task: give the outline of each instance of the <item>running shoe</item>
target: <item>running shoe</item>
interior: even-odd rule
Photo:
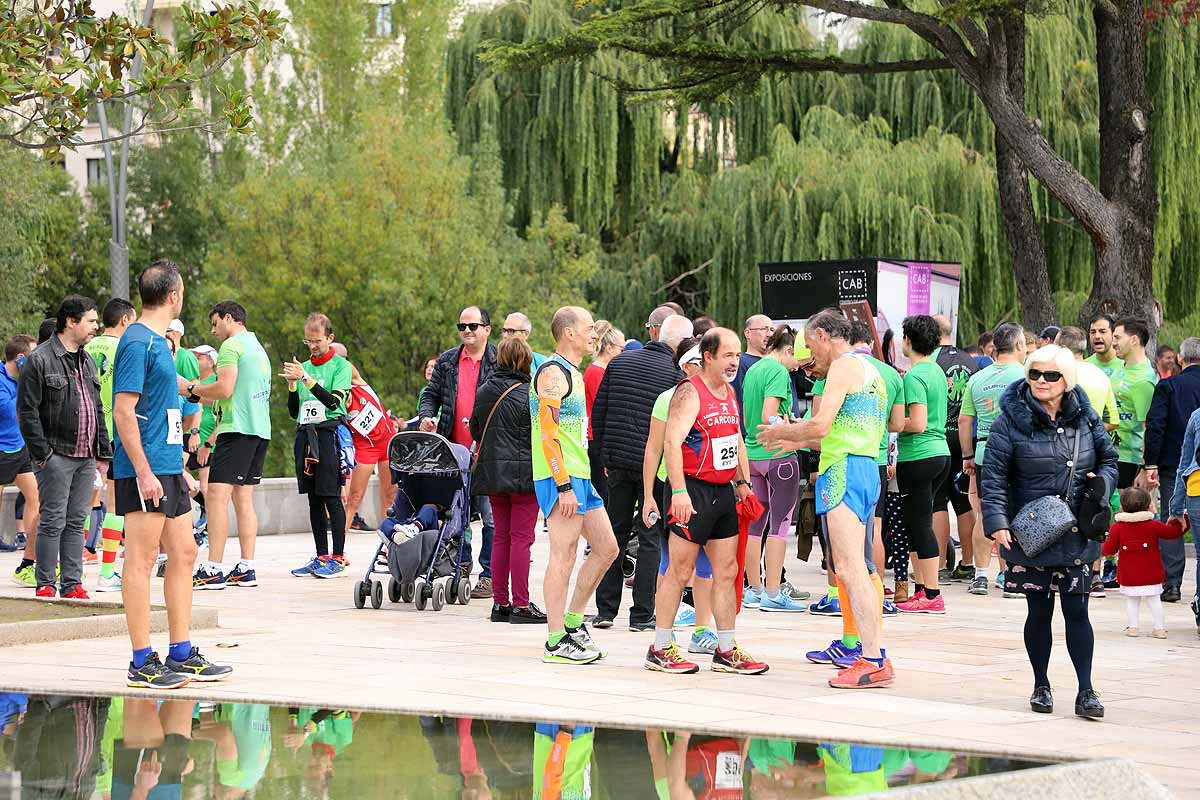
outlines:
[[[808,600],[811,596],[811,592],[798,589],[785,580],[781,583],[780,590],[795,600],[800,601]]]
[[[83,562],[85,566],[97,565],[98,561],[98,557],[96,551],[85,548],[83,552]]]
[[[987,576],[976,576],[972,581],[968,589],[969,594],[985,596],[989,594],[989,589]]]
[[[851,648],[847,648],[847,652],[833,660],[832,665],[840,670],[848,669],[853,666],[863,655],[861,642]],[[886,659],[886,652],[881,649],[881,653]]]
[[[1090,596],[1093,598],[1104,598],[1106,594],[1104,583],[1099,575],[1095,575],[1091,581],[1090,592]]]
[[[880,667],[861,657],[850,666],[839,672],[837,676],[829,680],[829,684],[832,688],[849,689],[858,689],[881,688],[891,686],[894,681],[894,670],[890,661],[886,657]]]
[[[591,618],[591,622],[592,626],[598,629],[611,629],[614,625],[614,620],[611,618],[597,614]]]
[[[135,688],[160,689],[174,689],[186,685],[192,679],[187,675],[178,673],[172,670],[161,662],[156,652],[150,655],[141,667],[136,667],[130,662],[127,674],[127,686]]]
[[[99,576],[96,589],[97,593],[120,592],[122,589],[121,575],[115,572],[110,576]]]
[[[78,584],[69,591],[60,595],[62,599],[83,600],[90,600],[90,597],[81,584]]]
[[[24,531],[18,531],[15,536],[14,541],[15,548],[18,549],[23,550],[27,543],[28,539]]]
[[[208,572],[202,565],[194,574],[193,579],[193,586],[194,590],[224,590],[226,583],[226,579],[224,573],[220,571],[213,573]]]
[[[839,638],[832,641],[828,647],[823,650],[816,650],[807,652],[805,657],[810,662],[815,664],[832,665],[853,655],[855,659],[861,655],[861,648],[848,648]]]
[[[226,577],[226,584],[233,586],[253,587],[257,586],[256,573],[254,569],[244,569],[239,563]]]
[[[696,619],[695,610],[691,605],[681,604],[674,620],[674,627],[678,628],[683,627],[690,627],[695,625]]]
[[[747,586],[743,591],[742,608],[759,608],[764,594],[762,587]]]
[[[596,654],[598,658],[605,658],[607,653],[600,648],[595,642],[587,628],[586,624],[582,624],[577,628],[566,628],[567,635],[586,651]]]
[[[56,588],[52,585],[44,585],[46,586],[37,587],[35,594],[36,597],[40,599],[52,599],[56,597]]]
[[[187,658],[181,661],[177,661],[168,656],[164,665],[170,670],[200,682],[213,682],[222,680],[229,676],[233,670],[231,666],[213,664],[202,655],[197,647],[193,646]]]
[[[341,577],[348,575],[347,571],[348,563],[344,558],[330,557],[319,567],[311,573],[312,577],[323,579],[329,579]]]
[[[1194,616],[1198,635],[1200,635],[1200,594],[1191,601],[1190,606],[1189,606]]]
[[[164,554],[159,554],[156,560],[156,567],[155,576],[158,578],[164,578],[167,564],[167,556]]]
[[[677,644],[673,643],[662,649],[656,649],[652,644],[648,649],[644,664],[645,668],[649,670],[677,674],[692,674],[699,671],[699,665],[684,658],[680,653]]]
[[[656,621],[654,617],[652,617],[647,620],[635,621],[631,620],[628,627],[631,632],[645,632],[654,630],[656,626]]]
[[[1005,571],[1000,571],[996,578],[995,584],[996,588],[1003,589],[1005,581]]]
[[[22,588],[36,588],[36,575],[35,566],[31,564],[14,572],[11,579],[13,583]]]
[[[324,565],[324,561],[319,557],[314,556],[307,564],[296,569],[291,570],[291,575],[298,577],[309,577],[317,569]]]
[[[883,602],[882,611],[883,616],[898,616],[899,611],[895,603],[891,600],[886,598]]]
[[[349,527],[351,530],[360,531],[365,531],[371,529],[359,514],[355,513]]]
[[[906,603],[897,604],[898,610],[905,613],[945,614],[946,610],[943,597],[939,594],[936,598],[930,599],[923,595],[921,597],[912,599]]]
[[[688,653],[707,655],[711,655],[715,653],[718,642],[716,635],[712,630],[708,629],[694,632],[691,637],[688,648]]]
[[[773,598],[764,594],[760,600],[759,610],[765,612],[782,612],[801,613],[806,611],[807,606],[803,603],[795,600],[785,593],[781,591]]]
[[[548,641],[544,644],[543,657],[543,663],[574,665],[590,664],[598,660],[600,656],[583,648],[568,634],[561,639],[557,645],[551,646]]]
[[[382,530],[377,530],[377,535],[387,544],[393,544],[400,545],[410,540],[420,533],[419,525],[409,523],[396,525],[392,529],[390,535]]]
[[[809,608],[809,612],[815,615],[841,617],[840,598],[830,598],[827,593],[816,603],[810,604]]]
[[[728,651],[722,651],[718,648],[714,651],[711,670],[715,672],[721,672],[734,674],[753,675],[762,674],[768,671],[769,666],[764,662],[753,659],[747,652],[743,650],[735,643],[732,649]]]
[[[19,549],[15,542],[11,544],[0,540],[0,553],[6,553],[15,552]]]
[[[969,582],[973,580],[974,574],[974,570],[972,566],[961,563],[950,572],[949,580],[953,582]]]

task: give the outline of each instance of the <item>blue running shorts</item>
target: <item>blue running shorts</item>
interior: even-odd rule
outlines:
[[[571,477],[570,481],[578,503],[578,514],[582,515],[591,510],[604,507],[604,502],[589,479]],[[546,517],[550,517],[559,498],[558,487],[553,477],[535,481],[535,491],[542,514]]]
[[[816,478],[816,514],[824,514],[842,503],[846,504],[865,525],[873,515],[881,487],[878,466],[873,457],[850,455],[833,464]]]

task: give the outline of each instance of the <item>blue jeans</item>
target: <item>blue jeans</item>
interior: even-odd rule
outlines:
[[[1197,576],[1196,597],[1200,598],[1200,533],[1197,529],[1200,525],[1200,497],[1186,497],[1185,506],[1189,517],[1193,525],[1192,536],[1193,534],[1193,544],[1198,567]],[[1162,545],[1168,542],[1160,542],[1160,550]],[[1180,538],[1179,542],[1182,543]]]
[[[1159,544],[1161,558],[1165,573],[1164,587],[1181,589],[1186,565],[1186,544],[1182,538],[1171,540],[1160,540]],[[1169,516],[1170,495],[1173,494],[1178,467],[1160,466],[1159,471],[1161,490],[1167,501],[1161,502],[1160,517],[1165,523]],[[1192,517],[1200,523],[1200,517]]]
[[[491,579],[491,555],[494,532],[493,516],[489,498],[483,495],[472,498],[471,503],[471,509],[480,513],[482,524],[482,544],[478,559],[481,570],[480,577]],[[463,561],[468,562],[472,560],[473,547],[470,535],[464,537],[464,546]]]

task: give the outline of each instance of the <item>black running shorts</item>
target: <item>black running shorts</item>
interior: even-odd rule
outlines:
[[[162,513],[169,519],[191,514],[192,506],[185,479],[180,475],[157,476],[165,492],[157,505],[141,498],[136,478],[122,478],[114,480],[114,487],[116,514],[122,516],[136,512]]]
[[[674,534],[690,542],[703,546],[708,542],[738,536],[738,518],[736,508],[736,497],[732,484],[728,483],[715,484],[685,475],[686,488],[695,512],[686,526],[679,524],[669,513],[670,494],[667,498],[668,503],[667,528]]]
[[[0,487],[12,484],[18,475],[33,472],[33,465],[26,447],[18,451],[10,453],[0,453]]]
[[[209,461],[210,470],[209,483],[240,485],[258,485],[261,481],[265,460],[270,441],[254,435],[230,432],[219,435]]]

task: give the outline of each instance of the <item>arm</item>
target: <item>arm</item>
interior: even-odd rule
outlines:
[[[348,393],[348,389],[338,388],[331,391],[327,390],[310,377],[311,383],[306,384],[306,388],[312,393],[315,398],[330,410],[336,409],[345,399]]]
[[[738,468],[735,474],[735,495],[739,501],[743,500],[752,493],[750,482],[750,474],[748,464],[748,458],[744,440],[739,437]]]
[[[298,395],[295,384],[289,384],[289,391],[287,400],[288,408],[288,413],[293,420],[297,420],[299,416],[300,406]]]
[[[561,402],[567,391],[567,378],[561,369],[546,369],[539,373],[536,390],[538,399],[542,451],[556,484],[560,489],[558,511],[565,517],[570,518],[576,513],[578,501],[571,487],[570,476],[565,466],[560,437],[559,426]]]
[[[1147,469],[1153,469],[1157,467],[1161,454],[1172,390],[1170,381],[1160,381],[1154,388],[1151,394],[1151,400],[1145,416],[1145,434],[1143,456],[1143,463]]]
[[[1120,525],[1113,524],[1110,528],[1107,539],[1102,544],[1102,556],[1114,556],[1119,552],[1120,546]]]
[[[642,469],[643,487],[642,514],[643,524],[650,528],[647,518],[651,509],[658,513],[657,500],[654,496],[654,487],[663,451],[666,427],[667,423],[652,416],[650,420],[649,433],[643,459]]]
[[[683,382],[677,389],[671,403],[665,433],[665,452],[668,477],[672,491],[671,502],[671,513],[680,524],[686,525],[695,511],[686,489],[686,484],[683,467],[682,444],[695,422],[700,406],[699,397],[694,386],[688,382]]]
[[[1168,509],[1171,517],[1182,518],[1185,509],[1186,491],[1186,478],[1183,473],[1184,463],[1181,458],[1181,469],[1177,470],[1175,485],[1169,488],[1172,493],[1170,497]],[[1200,424],[1200,414],[1194,411],[1187,424],[1181,453],[1183,458],[1192,459],[1196,453],[1197,437],[1197,428]]]
[[[128,392],[114,393],[113,408],[114,426],[119,435],[123,447],[135,472],[138,486],[142,498],[156,504],[161,500],[163,493],[161,484],[152,472],[143,448],[136,413],[136,405],[140,397],[139,394]]]
[[[906,419],[905,406],[901,401],[892,406],[889,414],[888,429],[888,433],[900,433],[904,428]]]
[[[854,381],[862,378],[862,366],[852,359],[839,359],[832,364],[826,379],[822,395],[814,397],[813,413],[810,419],[772,426],[759,425],[758,442],[772,452],[784,450],[786,446],[819,448],[821,439],[828,434],[847,394]],[[854,375],[849,374],[851,370],[855,370]]]
[[[782,401],[779,397],[766,396],[763,401],[761,419],[764,423],[772,417],[777,415]]]
[[[40,411],[42,400],[43,377],[39,359],[28,357],[21,378],[18,382],[17,409],[18,425],[35,465],[43,465],[50,457],[52,453],[41,422]]]
[[[908,414],[906,422],[902,432],[909,433],[924,433],[927,427],[928,419],[928,407],[923,403],[917,403],[915,402],[908,405]]]
[[[968,460],[974,461],[974,431],[975,415],[960,414],[958,421],[958,439],[964,462]]]
[[[1178,520],[1172,520],[1167,523],[1153,521],[1155,533],[1160,540],[1172,540],[1182,538],[1185,532],[1182,522]]]
[[[1119,417],[1118,407],[1116,401],[1115,394],[1112,390],[1110,385],[1105,400],[1102,418],[1106,432],[1114,431],[1118,427]]]
[[[203,384],[195,383],[193,390],[195,395],[211,404],[211,400],[226,399],[232,397],[238,374],[238,368],[235,364],[217,367],[217,380],[209,384]]]

